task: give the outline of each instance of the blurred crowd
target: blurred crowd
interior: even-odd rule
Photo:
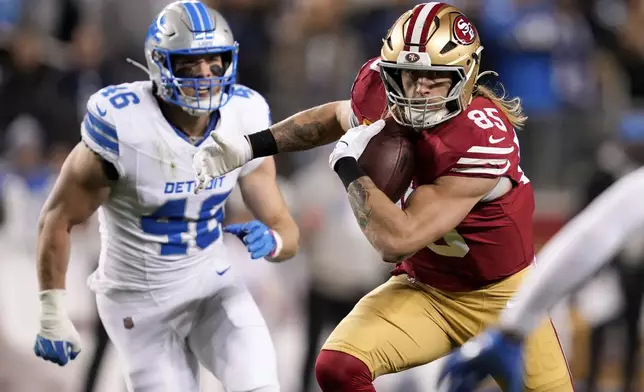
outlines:
[[[35,265],[35,242],[39,212],[69,151],[80,139],[79,126],[88,96],[104,86],[148,78],[125,61],[126,57],[144,63],[142,44],[150,21],[170,0],[0,0],[0,273],[0,391],[123,391],[118,364],[100,324],[85,279],[97,262],[99,248],[95,219],[75,229],[68,284],[70,313],[84,338],[86,349],[75,365],[61,369],[38,360],[30,350],[37,328],[38,307]],[[496,70],[498,78],[488,77],[489,83],[502,82],[508,95],[521,97],[530,121],[520,134],[522,165],[537,192],[536,233],[544,239],[606,187],[644,160],[644,0],[452,0],[478,27],[484,47],[482,70]],[[340,182],[327,167],[329,148],[277,157],[281,186],[302,231],[302,253],[282,266],[247,261],[244,275],[273,332],[278,353],[282,386],[285,392],[316,391],[312,370],[316,353],[328,333],[362,295],[387,278],[388,266],[381,262],[356,225]],[[227,18],[240,45],[239,81],[265,95],[276,122],[299,110],[333,100],[347,99],[356,72],[367,59],[378,56],[382,38],[396,18],[419,1],[405,0],[201,0],[218,9]],[[563,311],[561,330],[576,378],[588,390],[644,390],[632,381],[638,375],[639,323],[644,281],[644,235],[639,232],[610,267],[568,301],[574,311]],[[432,368],[377,380],[378,391],[432,391]],[[237,196],[227,208],[229,221],[245,220],[248,213]]]

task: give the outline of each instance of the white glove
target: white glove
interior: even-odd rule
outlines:
[[[346,157],[354,157],[357,161],[366,148],[369,141],[383,129],[385,124],[385,121],[381,119],[369,125],[362,125],[349,129],[338,141],[329,158],[329,165],[333,171],[336,162],[340,159]]]
[[[194,189],[196,194],[203,189],[210,180],[219,177],[240,167],[252,160],[252,150],[250,145],[245,136],[235,133],[220,134],[215,131],[209,135],[214,140],[214,144],[209,144],[202,147],[197,151],[193,157],[193,168],[195,172],[197,185]]]
[[[47,290],[40,293],[41,308],[40,323],[40,330],[36,338],[34,349],[35,354],[47,361],[50,361],[62,366],[66,365],[69,361],[75,359],[81,351],[81,342],[79,334],[68,317],[64,307],[64,303],[65,290]]]

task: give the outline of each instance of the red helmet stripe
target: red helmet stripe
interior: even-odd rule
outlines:
[[[419,51],[419,46],[426,42],[431,23],[440,9],[445,4],[436,2],[430,2],[416,6],[408,24],[405,36],[405,51]]]
[[[433,21],[440,9],[446,4],[442,3],[433,3],[434,5],[431,10],[431,11],[425,20],[424,23],[419,43],[420,44],[419,51],[426,51],[425,43],[427,42],[428,37],[431,25]]]
[[[412,37],[416,22],[419,16],[422,11],[428,4],[422,4],[415,7],[412,15],[408,23],[407,30],[405,36],[405,43],[404,50],[409,52],[410,48],[406,43],[411,43]]]

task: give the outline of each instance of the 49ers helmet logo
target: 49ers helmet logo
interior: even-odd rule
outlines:
[[[405,59],[407,62],[414,63],[419,61],[420,59],[420,55],[416,53],[411,52],[406,54]]]
[[[465,45],[469,45],[473,43],[476,37],[476,31],[474,27],[468,19],[463,15],[459,15],[454,21],[454,36],[458,43]]]

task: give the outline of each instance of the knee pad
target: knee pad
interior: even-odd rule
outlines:
[[[322,350],[318,356],[315,367],[316,377],[319,385],[324,392],[375,392],[372,382],[371,372],[365,363],[350,354],[331,350]]]

